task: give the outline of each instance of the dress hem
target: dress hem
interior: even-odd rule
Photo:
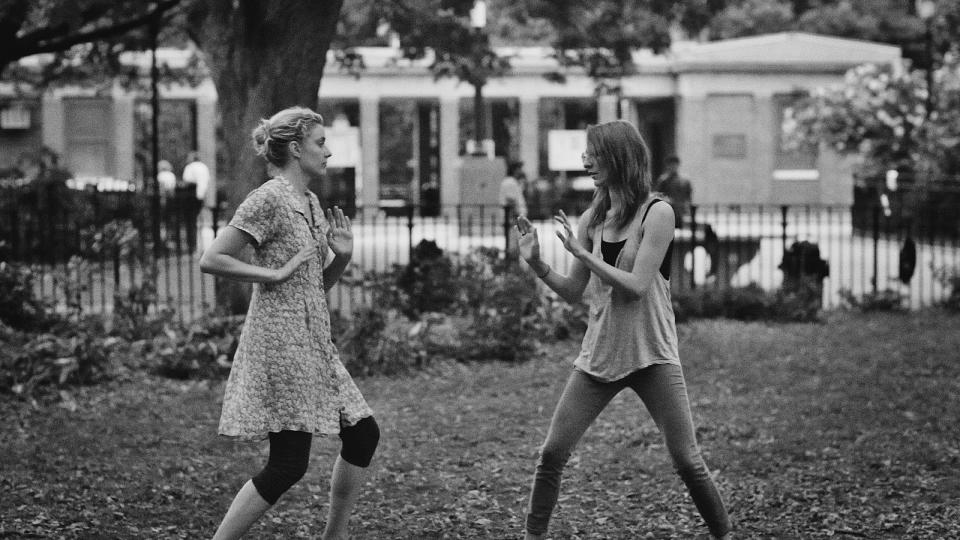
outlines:
[[[351,422],[345,417],[342,421],[342,426],[334,431],[330,431],[319,428],[308,429],[303,426],[278,426],[269,428],[262,431],[241,433],[218,431],[218,436],[254,442],[266,440],[269,433],[277,433],[281,431],[296,431],[310,433],[313,435],[322,437],[333,436],[339,436],[341,428],[353,426],[365,418],[373,417],[373,413],[371,413],[356,417],[355,421]]]

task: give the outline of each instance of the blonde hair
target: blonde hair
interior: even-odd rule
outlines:
[[[281,110],[268,119],[261,119],[260,123],[252,132],[253,145],[257,155],[263,156],[269,163],[279,167],[285,166],[291,159],[289,146],[290,142],[302,142],[316,126],[324,124],[322,116],[309,108],[296,106]]]
[[[594,210],[589,226],[594,227],[602,224],[611,205],[610,191],[616,191],[621,197],[624,203],[615,216],[614,222],[619,229],[627,225],[648,197],[652,189],[650,151],[639,131],[632,123],[624,120],[616,120],[586,128],[588,145],[593,148],[598,159],[610,173],[605,185],[596,190],[591,206]]]

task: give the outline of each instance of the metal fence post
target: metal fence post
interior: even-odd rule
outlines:
[[[407,216],[408,238],[408,264],[413,262],[413,252],[414,248],[413,241],[414,217],[415,207],[411,205],[407,207]]]
[[[504,252],[507,257],[510,258],[510,220],[512,212],[512,207],[509,205],[503,205],[504,218],[503,223],[504,245]]]
[[[788,235],[787,233],[788,223],[787,219],[789,206],[787,205],[781,205],[781,235],[783,247],[783,252],[786,253],[788,248],[787,244],[788,240]]]
[[[690,285],[691,289],[696,289],[696,262],[695,249],[697,246],[697,228],[696,213],[697,207],[691,204],[690,211],[691,248],[691,254]],[[711,261],[711,265],[716,265],[718,261]],[[683,266],[681,261],[681,268]]]
[[[878,266],[879,250],[878,250],[880,226],[880,209],[878,205],[874,205],[873,210],[873,269],[872,286],[874,295],[878,293]]]

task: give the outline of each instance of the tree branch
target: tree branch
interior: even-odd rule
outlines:
[[[52,39],[46,42],[42,39],[37,39],[35,34],[30,34],[19,40],[18,54],[19,58],[36,54],[61,51],[68,49],[75,45],[101,40],[113,36],[122,34],[139,27],[145,26],[154,17],[162,14],[177,6],[181,0],[166,0],[158,3],[155,9],[141,15],[113,25],[71,35],[63,36],[58,39]],[[33,43],[24,44],[32,39]]]

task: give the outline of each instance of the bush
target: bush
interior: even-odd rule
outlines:
[[[942,301],[940,305],[946,309],[955,313],[960,312],[960,269],[944,267],[934,270],[934,276],[943,286],[949,290],[949,294],[946,299]]]
[[[113,314],[110,320],[111,324],[109,330],[111,334],[132,341],[151,338],[162,334],[174,325],[175,312],[170,308],[162,309],[151,312],[150,307],[157,304],[158,296],[156,285],[152,280],[145,280],[139,285],[135,285],[124,291],[117,291],[114,295]]]
[[[122,351],[124,343],[122,339],[105,335],[99,318],[91,317],[56,326],[49,333],[31,334],[23,332],[15,334],[6,334],[0,357],[0,391],[9,391],[20,396],[31,397],[41,392],[76,385],[95,384],[111,378],[113,374],[113,362],[115,354]]]
[[[466,359],[495,358],[505,360],[515,360],[533,351],[537,340],[544,336],[545,322],[540,293],[532,276],[517,269],[516,262],[505,259],[498,249],[480,248],[464,256],[451,256],[442,252],[433,242],[426,241],[417,246],[413,262],[407,267],[395,266],[388,272],[367,274],[359,281],[372,293],[371,307],[357,310],[350,320],[333,319],[333,334],[349,369],[355,374],[394,373],[424,364],[432,356]]]
[[[164,331],[147,340],[142,340],[134,344],[150,370],[162,376],[177,379],[222,379],[228,375],[237,347],[244,316],[223,316],[212,314],[203,316],[186,326],[169,324]]]
[[[395,310],[386,310],[379,306],[362,308],[354,312],[351,318],[331,316],[331,330],[340,353],[341,360],[352,376],[365,376],[377,374],[396,374],[405,372],[415,367],[421,367],[426,362],[427,354],[416,334],[411,331],[415,325]]]
[[[54,318],[48,314],[46,307],[36,296],[34,286],[35,275],[29,268],[0,261],[0,322],[18,330],[37,331],[44,331],[54,322]]]
[[[674,313],[677,323],[699,318],[726,318],[748,321],[812,322],[819,321],[820,293],[819,284],[812,280],[805,280],[771,293],[754,283],[741,287],[709,287],[697,289],[676,291],[672,293]]]
[[[864,312],[882,311],[891,312],[897,312],[906,311],[907,307],[905,304],[906,296],[899,292],[889,288],[873,292],[867,292],[858,298],[848,289],[841,289],[838,294],[848,307],[854,309]]]

